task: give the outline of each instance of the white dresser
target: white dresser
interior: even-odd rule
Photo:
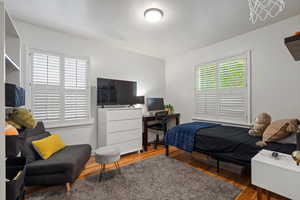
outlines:
[[[293,200],[299,200],[300,198],[299,182],[300,178],[300,166],[297,166],[295,161],[292,159],[291,155],[279,153],[279,159],[272,158],[272,151],[262,150],[256,156],[252,158],[252,184],[259,187],[258,199],[261,197],[260,193],[262,189],[273,192]]]
[[[139,151],[142,150],[142,109],[138,108],[98,108],[98,147],[108,146],[115,147],[119,148],[122,154]]]

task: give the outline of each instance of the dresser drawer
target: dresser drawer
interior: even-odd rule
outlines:
[[[142,130],[129,130],[131,131],[118,132],[112,133],[107,135],[107,145],[110,145],[122,143],[132,140],[138,139],[142,137]]]
[[[107,120],[109,121],[120,120],[135,119],[140,118],[142,117],[142,113],[140,109],[135,109],[137,110],[112,110],[107,112]]]
[[[135,119],[131,120],[127,120],[117,121],[112,121],[108,122],[107,126],[107,130],[108,134],[121,131],[126,131],[131,130],[142,129],[142,120],[140,119]]]
[[[128,153],[129,153],[142,150],[142,138],[138,138],[140,139],[137,139],[130,141],[118,144],[110,145],[108,145],[108,146],[120,149],[121,153],[121,155]]]

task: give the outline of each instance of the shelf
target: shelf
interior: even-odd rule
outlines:
[[[295,36],[290,36],[292,37],[285,38],[285,44],[296,61],[299,61],[300,59],[300,35],[293,35]]]
[[[14,24],[12,19],[8,13],[7,12],[6,10],[5,12],[5,29],[6,35],[9,35],[13,37],[19,38],[19,34]]]
[[[9,56],[5,55],[5,60],[6,70],[11,71],[20,71],[20,67],[16,64],[15,63]]]

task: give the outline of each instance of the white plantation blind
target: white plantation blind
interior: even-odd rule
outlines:
[[[64,77],[65,83],[65,88],[68,89],[86,89],[87,87],[87,69],[88,65],[87,64],[87,60],[78,59],[70,58],[65,58],[65,69],[64,67],[65,73],[65,79]]]
[[[64,122],[88,120],[90,117],[89,113],[90,106],[88,74],[89,67],[88,60],[67,57],[57,54],[34,52],[33,50],[32,57],[31,82],[32,108],[34,117],[38,120],[50,123],[59,123]]]
[[[87,95],[83,94],[66,94],[65,97],[65,119],[68,120],[72,120],[76,119],[78,120],[87,119],[88,117],[88,99]]]
[[[88,75],[88,64],[87,60],[71,58],[65,58],[64,65],[65,97],[64,95],[65,111],[64,117],[66,121],[75,120],[82,120],[88,118],[89,107],[88,102],[89,104],[88,87],[88,83],[87,79]]]
[[[196,117],[205,120],[219,121],[232,123],[247,124],[249,123],[250,107],[250,98],[249,96],[250,92],[248,76],[249,70],[249,54],[245,54],[227,59],[225,59],[209,64],[196,67],[196,77],[195,106]]]
[[[46,92],[40,92],[42,93],[37,93],[33,95],[33,114],[35,119],[39,121],[60,121],[61,105],[60,106],[61,101],[60,94],[56,93]]]
[[[34,53],[33,56],[33,73],[32,78],[33,84],[37,84],[53,86],[59,86],[60,84],[60,57],[52,55],[43,54],[39,53]]]

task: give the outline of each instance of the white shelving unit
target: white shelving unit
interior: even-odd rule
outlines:
[[[11,18],[7,12],[6,10],[5,12],[5,66],[6,70],[5,77],[5,82],[7,83],[16,84],[17,86],[21,86],[21,41],[20,36]]]
[[[4,59],[5,51],[4,47],[5,41],[4,37],[5,33],[4,28],[5,30],[5,11],[4,4],[3,0],[0,0],[0,97],[1,95],[0,102],[0,131],[1,133],[4,131],[5,111],[5,103],[4,92],[5,88],[4,84],[5,76],[4,77],[5,72]],[[5,199],[5,166],[6,165],[2,164],[0,166],[0,199]],[[4,134],[1,134],[0,135],[0,163],[6,163],[5,162],[5,138]]]
[[[4,82],[14,84],[18,86],[22,86],[21,77],[21,41],[20,36],[14,24],[12,19],[7,11],[5,7],[5,2],[2,0],[0,0],[0,97],[1,95],[0,102],[0,164],[1,162],[0,171],[0,199],[5,199],[5,166],[3,163],[5,163],[5,138],[4,134],[1,134],[4,130],[5,116],[6,111],[5,102],[5,86]]]

